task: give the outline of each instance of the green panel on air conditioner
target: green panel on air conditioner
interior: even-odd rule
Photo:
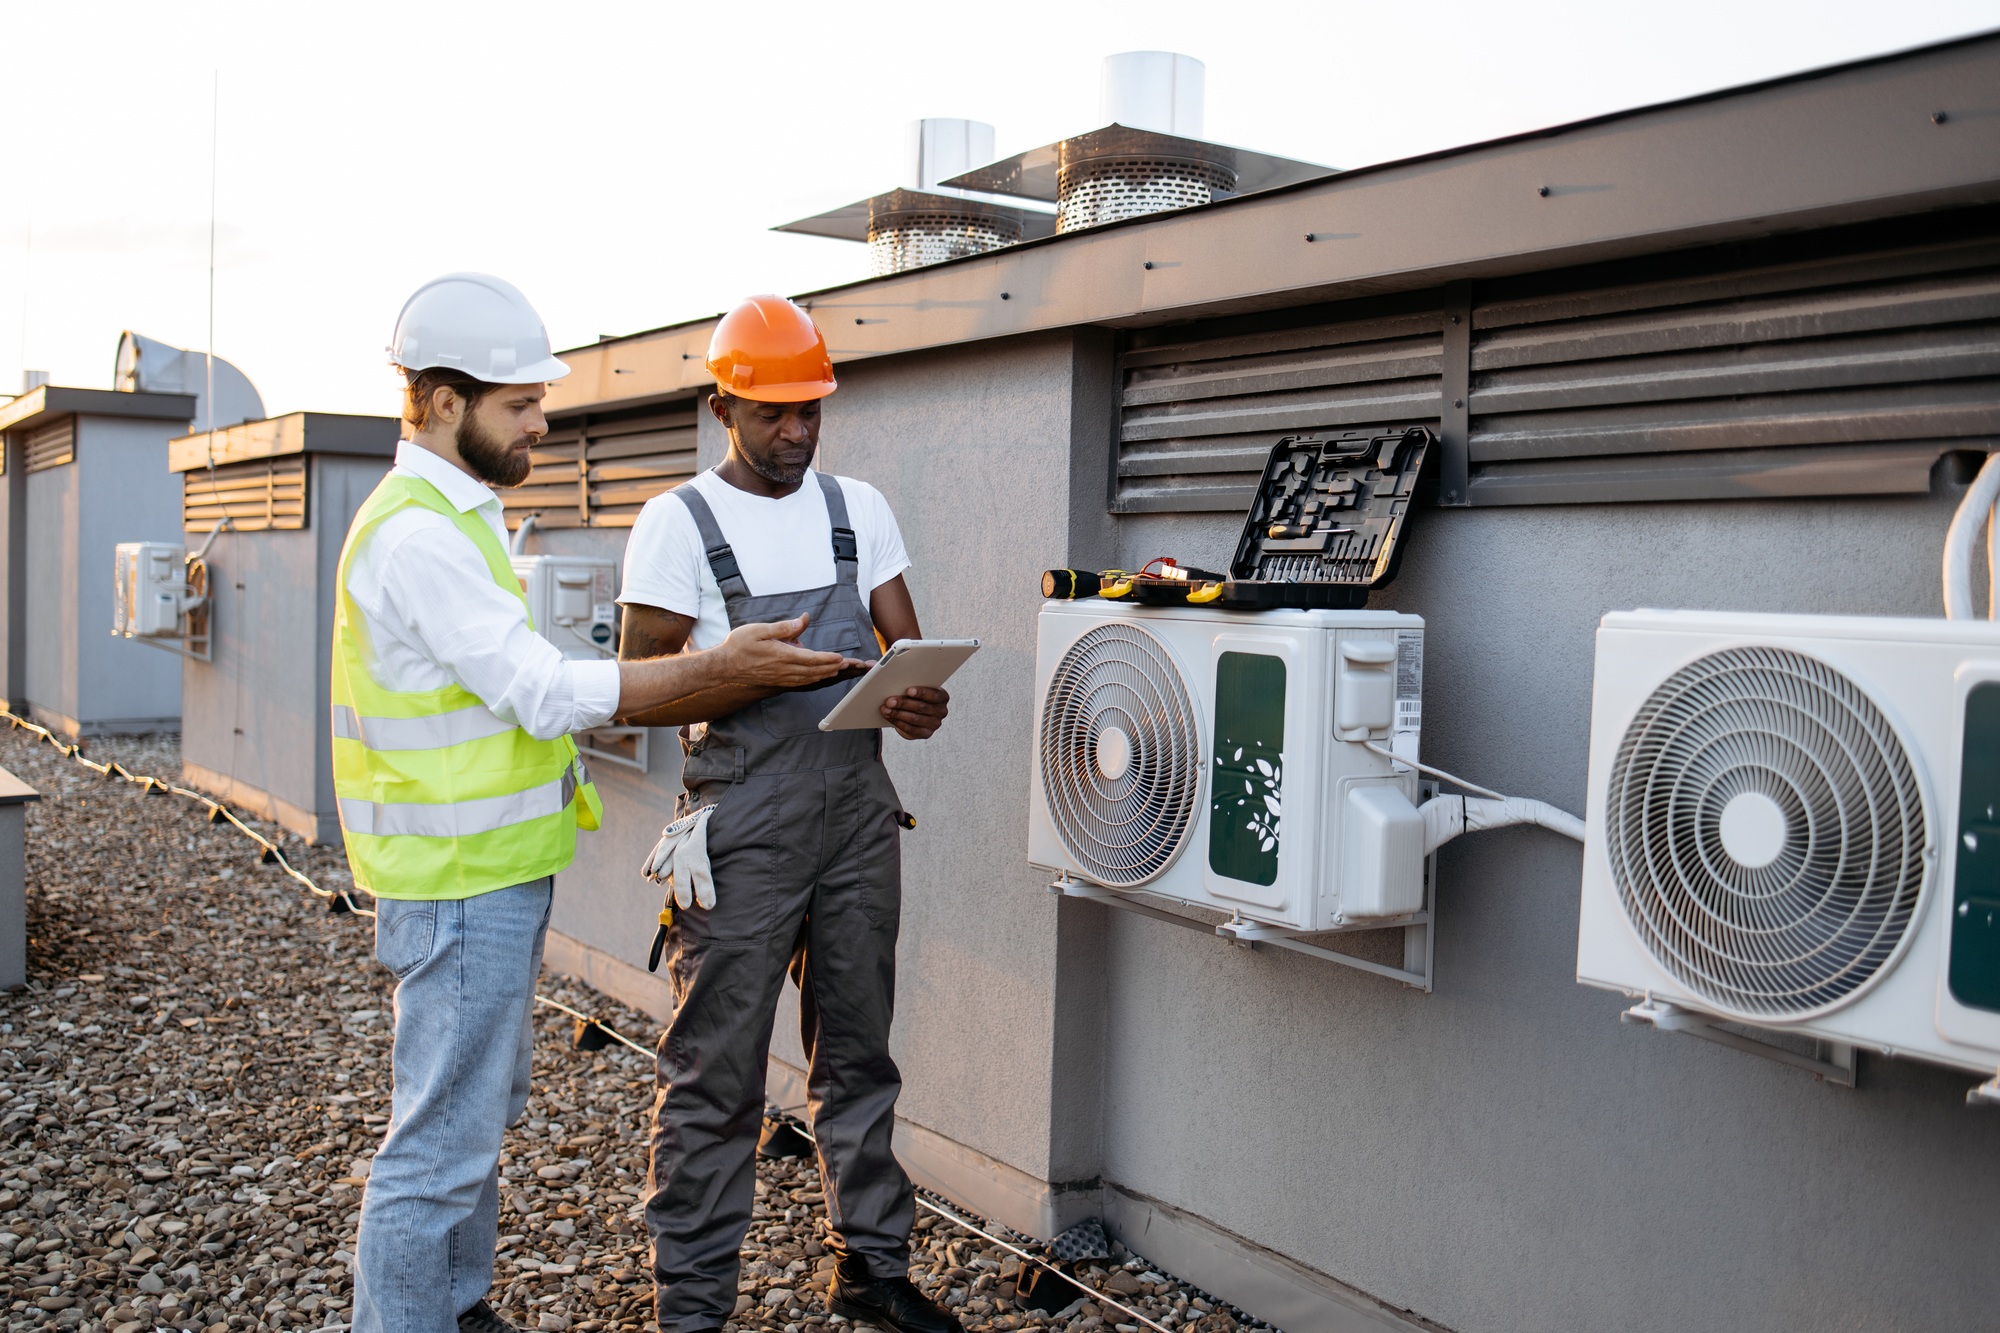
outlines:
[[[1265,654],[1225,652],[1217,656],[1209,850],[1209,866],[1219,876],[1266,887],[1277,881],[1281,816],[1286,687],[1286,665],[1281,658]]]
[[[1964,1005],[2000,1012],[2000,681],[1973,686],[1966,700],[1957,831],[1958,843],[1952,908],[1948,985],[1953,996]]]

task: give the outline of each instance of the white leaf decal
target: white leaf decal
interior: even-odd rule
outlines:
[[[1256,767],[1264,776],[1269,777],[1273,775],[1273,770],[1270,764],[1266,761],[1260,758],[1255,761]]]
[[[1260,850],[1268,852],[1275,846],[1275,839],[1265,838],[1260,842]]]
[[[1282,809],[1279,799],[1267,793],[1264,798],[1264,804],[1273,816],[1279,815]]]

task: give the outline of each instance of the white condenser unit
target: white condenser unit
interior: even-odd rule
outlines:
[[[129,638],[173,638],[183,635],[182,618],[190,603],[186,554],[182,546],[157,542],[118,543],[114,549],[114,636]]]
[[[1606,615],[1598,630],[1577,979],[1643,999],[1649,1015],[1681,1011],[1991,1073],[2000,1062],[2000,626],[1988,621],[1644,611]]]
[[[617,656],[618,609],[615,601],[618,571],[617,562],[611,559],[553,555],[515,555],[510,560],[527,600],[535,629],[559,648],[566,658],[588,660]]]
[[[1037,661],[1037,755],[1032,777],[1029,860],[1035,865],[1106,889],[1143,892],[1230,913],[1256,923],[1307,932],[1408,915],[1423,907],[1425,838],[1414,773],[1366,744],[1415,761],[1421,719],[1422,619],[1392,612],[1306,610],[1230,611],[1198,606],[1136,606],[1091,600],[1046,603],[1040,614]]]

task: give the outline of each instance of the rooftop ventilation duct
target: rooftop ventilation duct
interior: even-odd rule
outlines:
[[[213,358],[213,382],[216,401],[214,420],[210,422],[206,395],[209,381],[208,355],[202,352],[179,349],[128,330],[120,336],[114,372],[114,389],[125,392],[189,393],[197,397],[195,416],[189,427],[190,434],[225,428],[249,420],[263,420],[266,415],[261,397],[249,379],[236,367],[220,357]]]
[[[1141,51],[1108,56],[1103,64],[1100,111],[1109,123],[1104,128],[1010,157],[944,180],[944,186],[1054,202],[1057,208],[1056,231],[1064,233],[1162,211],[1193,206],[1330,174],[1334,169],[1203,141],[1205,66],[1193,57],[1171,52]]]
[[[993,157],[993,126],[964,119],[930,118],[909,123],[905,182],[901,187],[842,208],[774,228],[781,231],[868,242],[876,275],[885,275],[997,249],[1028,238],[1051,234],[1054,229],[1048,213],[942,186],[941,182]]]

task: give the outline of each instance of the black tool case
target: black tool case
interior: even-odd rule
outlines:
[[[1401,553],[1401,542],[1434,441],[1433,432],[1422,425],[1385,430],[1295,435],[1280,439],[1269,456],[1217,605],[1238,609],[1353,609],[1365,606],[1368,592],[1394,579]]]

